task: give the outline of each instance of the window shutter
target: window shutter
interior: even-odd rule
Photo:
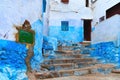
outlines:
[[[61,30],[64,31],[69,31],[69,22],[67,21],[61,21]]]

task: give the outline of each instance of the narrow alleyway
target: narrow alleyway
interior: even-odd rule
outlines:
[[[104,64],[99,60],[95,59],[91,56],[90,55],[89,51],[94,49],[87,47],[85,47],[82,45],[81,47],[73,46],[67,47],[69,46],[63,47],[62,48],[62,49],[55,51],[54,50],[55,54],[53,55],[54,54],[50,54],[49,55],[50,51],[47,51],[44,55],[45,60],[44,61],[41,66],[41,71],[36,73],[35,74],[35,75],[37,79],[38,80],[44,79],[47,80],[89,80],[87,79],[91,80],[119,80],[117,79],[113,79],[115,78],[119,78],[119,74],[115,74],[112,73],[116,66],[113,64]],[[115,76],[111,79],[111,78],[113,75]],[[78,49],[75,49],[76,48]]]

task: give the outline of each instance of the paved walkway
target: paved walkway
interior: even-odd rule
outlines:
[[[62,77],[58,78],[46,79],[42,79],[45,80],[120,80],[120,74],[111,74],[107,75],[95,74],[89,74],[91,75],[80,76],[76,76]]]

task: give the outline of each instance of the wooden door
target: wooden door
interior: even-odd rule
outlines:
[[[84,41],[91,41],[91,20],[84,20]]]

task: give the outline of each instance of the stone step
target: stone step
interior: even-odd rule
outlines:
[[[64,58],[62,57],[67,58],[81,58],[82,55],[80,54],[58,54],[57,53],[56,58],[60,57],[58,58]]]
[[[61,46],[61,49],[59,48],[58,50],[72,50],[77,47],[79,47],[81,46]],[[79,49],[80,49],[81,48],[79,48]]]
[[[66,67],[74,65],[74,63],[64,63],[62,64],[50,64],[48,65],[44,64],[40,65],[45,67],[56,66],[54,67],[58,66],[64,66],[62,67],[68,66]]]
[[[43,79],[44,80],[119,80],[120,79],[120,75],[116,74],[118,75],[114,74],[107,75],[95,74],[91,74],[88,76],[84,75],[86,76],[73,76],[61,77],[55,78]],[[42,79],[37,79],[40,80]]]
[[[113,72],[111,73],[115,73],[120,74],[120,69],[116,69],[111,71]]]
[[[58,50],[54,51],[57,55],[57,53],[64,54],[73,54],[75,52],[72,50]]]
[[[106,69],[110,69],[116,67],[114,65],[106,64],[96,64],[96,65],[88,67],[76,69],[68,70],[62,70],[58,72],[62,74],[65,73],[69,73],[73,72],[74,74],[75,71],[79,73],[79,71],[83,71],[86,70],[90,73],[97,73],[96,69],[101,69],[105,70]]]
[[[45,57],[43,58],[46,58],[50,56],[55,56],[56,58],[61,57],[61,58],[64,57],[72,57],[75,58],[73,57],[78,58],[76,57],[80,58],[82,55],[83,54],[57,54],[53,55],[47,54],[42,55]],[[83,55],[83,56],[84,56],[85,55]]]
[[[84,41],[80,43],[84,46],[89,46],[91,43],[91,41]]]
[[[82,50],[58,50],[54,51],[56,54],[80,54],[80,51]]]
[[[97,61],[95,59],[89,58],[66,58],[62,59],[56,59],[44,60],[43,64],[44,63],[47,64],[45,63],[50,64],[56,64],[60,63],[58,64],[65,63],[71,63],[84,62]]]
[[[111,69],[115,67],[114,65],[110,64],[96,64],[96,65],[88,67],[76,69],[66,70],[55,71],[43,72],[39,72],[35,73],[35,76],[39,79],[51,78],[60,77],[67,76],[71,76],[75,75],[78,76],[82,75],[95,73],[99,73],[99,69],[101,69],[105,71],[107,69]]]
[[[48,64],[42,64],[41,67],[46,68],[50,70],[62,70],[60,69],[64,70],[62,69],[66,70],[70,69],[74,69],[75,64],[73,63],[64,63],[62,64],[52,64],[46,65]]]
[[[92,48],[85,48],[87,49],[79,50],[60,50],[54,51],[56,55],[57,54],[80,54],[84,55],[85,54],[89,54],[90,56],[90,50],[91,52]]]
[[[72,58],[81,58],[81,54],[72,54],[74,55],[70,54],[56,54],[58,55],[54,55],[54,59],[59,59]],[[45,60],[49,59],[47,60],[49,60],[51,56],[51,55],[47,57],[44,57]],[[51,57],[51,59],[52,59],[52,58]]]
[[[89,62],[79,62],[73,63],[69,63],[55,64],[42,64],[41,67],[46,68],[50,70],[61,70],[65,69],[63,70],[73,69],[85,67],[91,66],[97,64],[97,62],[96,61],[93,61]]]

